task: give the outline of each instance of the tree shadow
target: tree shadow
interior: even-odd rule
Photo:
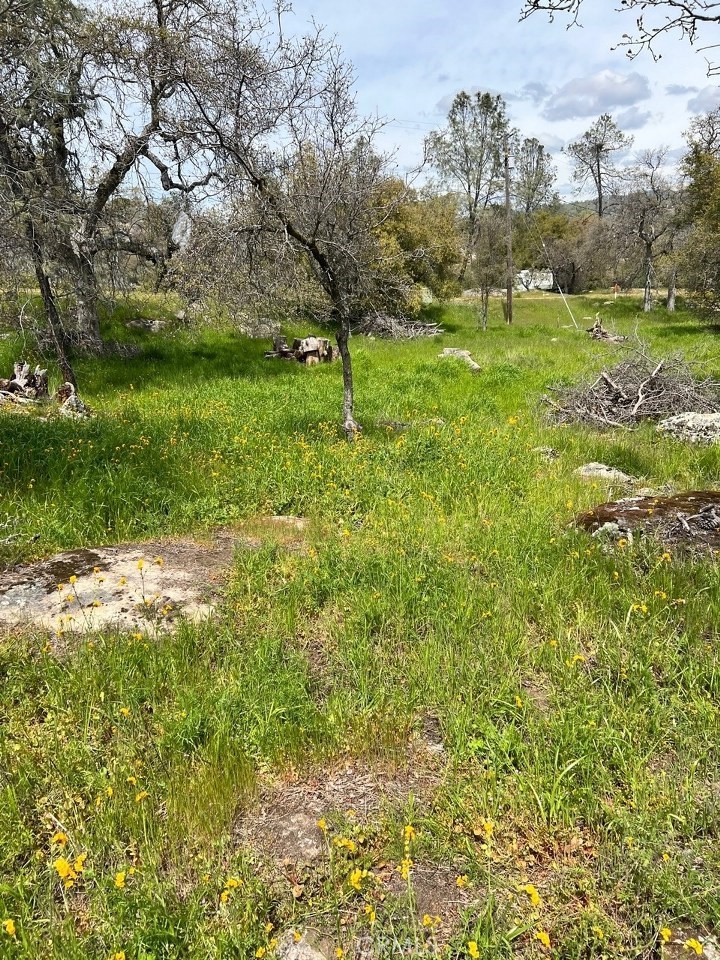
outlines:
[[[131,383],[135,392],[159,387],[189,386],[225,379],[282,379],[302,373],[301,365],[290,361],[266,360],[264,354],[271,344],[266,340],[256,340],[231,332],[205,331],[200,333],[195,331],[179,334],[139,334],[124,345],[140,350],[135,356],[111,355],[77,358],[76,365],[81,394],[84,390],[96,395],[127,389]]]

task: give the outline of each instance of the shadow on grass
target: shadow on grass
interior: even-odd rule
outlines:
[[[181,386],[226,379],[272,379],[298,375],[302,369],[300,365],[289,362],[265,360],[264,354],[269,345],[265,340],[253,340],[235,333],[211,331],[188,333],[184,331],[176,334],[140,334],[133,338],[133,346],[139,347],[141,353],[131,358],[119,356],[105,356],[100,359],[87,357],[76,359],[76,369],[81,388],[93,394],[99,394],[128,388],[131,382],[135,391],[162,386]]]

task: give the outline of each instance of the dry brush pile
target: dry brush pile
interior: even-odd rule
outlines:
[[[681,353],[659,360],[650,357],[645,348],[641,345],[633,347],[627,357],[611,368],[603,371],[595,378],[570,386],[551,387],[551,396],[543,397],[551,409],[553,418],[560,423],[580,423],[616,427],[630,427],[644,420],[658,420],[686,412],[711,413],[720,411],[720,381],[708,377],[701,379],[697,378],[690,364]]]

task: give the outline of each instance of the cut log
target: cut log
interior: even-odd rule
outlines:
[[[278,359],[293,360],[308,365],[315,365],[320,363],[331,362],[339,359],[339,351],[337,347],[332,345],[329,339],[312,336],[301,338],[294,338],[292,347],[288,347],[286,338],[277,336],[273,341],[273,349],[265,353],[265,359]]]

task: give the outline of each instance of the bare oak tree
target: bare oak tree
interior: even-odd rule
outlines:
[[[194,100],[188,119],[201,144],[217,158],[228,190],[229,213],[223,215],[234,281],[250,298],[276,309],[298,301],[307,305],[335,331],[343,368],[343,427],[349,439],[360,429],[354,415],[353,373],[349,345],[351,324],[370,310],[386,306],[402,293],[403,272],[395,269],[381,242],[381,229],[403,198],[402,193],[382,190],[388,179],[388,161],[373,148],[378,123],[358,116],[353,89],[354,75],[334,42],[317,29],[306,37],[286,39],[279,14],[276,28],[267,30],[250,52],[233,44],[213,58],[195,62],[188,88]],[[194,245],[195,260],[202,259],[202,251]]]
[[[640,251],[641,273],[644,287],[643,310],[648,313],[652,308],[652,292],[656,261],[661,255],[670,251],[672,247],[672,237],[676,223],[678,188],[665,169],[667,148],[643,151],[637,163],[629,172],[626,187],[618,203],[615,227]]]
[[[234,16],[220,0],[129,0],[122,9],[103,6],[85,9],[65,0],[0,0],[0,181],[0,194],[7,216],[26,241],[31,252],[49,326],[56,338],[96,348],[100,341],[97,307],[99,294],[94,260],[104,247],[117,244],[109,214],[110,202],[133,172],[139,176],[153,170],[159,189],[189,192],[211,181],[211,156],[198,150],[185,125],[187,63],[199,57],[213,55],[208,41],[221,23],[234,25]],[[54,286],[60,277],[66,278],[73,292],[74,316],[69,333],[62,324]],[[257,24],[251,20],[245,23],[245,35],[251,35]]]
[[[663,35],[676,34],[694,46],[700,42],[706,28],[720,24],[720,3],[715,0],[619,0],[618,12],[635,12],[635,32],[622,34],[619,46],[627,47],[627,54],[632,60],[643,50],[648,50],[656,60],[661,58],[655,47],[656,40]],[[549,12],[551,21],[556,13],[567,13],[571,17],[568,27],[579,23],[579,17],[584,0],[524,0],[520,18],[524,19],[539,11]],[[713,33],[711,43],[698,47],[700,52],[717,48],[719,44],[717,33]],[[720,67],[708,60],[708,75],[714,75],[720,71]]]

